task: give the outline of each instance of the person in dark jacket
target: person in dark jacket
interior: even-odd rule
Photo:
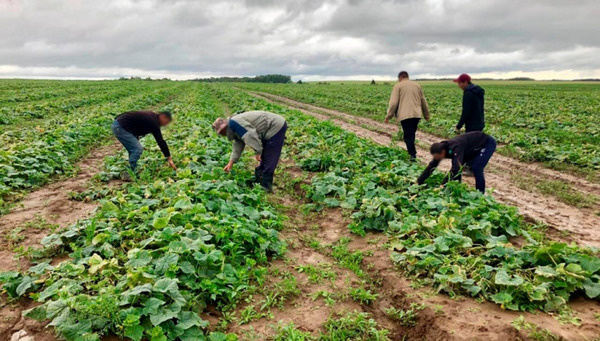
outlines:
[[[129,156],[129,163],[132,170],[136,170],[138,161],[144,149],[139,140],[142,137],[148,134],[152,134],[171,168],[177,169],[172,159],[168,146],[163,137],[161,131],[161,127],[166,126],[172,121],[172,116],[170,112],[161,112],[157,113],[150,111],[133,111],[123,113],[117,116],[111,127],[114,135],[123,145],[128,152]]]
[[[485,184],[484,169],[492,156],[496,149],[496,142],[494,138],[482,132],[476,131],[460,135],[452,139],[432,144],[430,149],[433,159],[418,179],[417,183],[422,185],[443,159],[452,159],[452,167],[449,173],[445,178],[443,184],[451,180],[461,181],[461,174],[463,166],[469,165],[476,179],[476,187],[480,192],[485,193]]]
[[[462,113],[460,119],[455,129],[458,134],[464,125],[466,132],[479,131],[483,131],[485,126],[484,111],[484,100],[485,90],[479,86],[472,83],[471,78],[468,74],[463,74],[453,81],[463,90]]]
[[[212,125],[214,130],[220,135],[225,136],[234,143],[229,163],[224,167],[224,171],[229,172],[235,163],[239,160],[246,145],[255,151],[255,159],[261,163],[255,168],[255,182],[260,184],[266,191],[272,191],[273,179],[274,173],[279,161],[284,143],[287,126],[286,120],[282,117],[273,113],[262,111],[250,111],[237,114],[231,117],[227,120],[223,118],[218,118]]]

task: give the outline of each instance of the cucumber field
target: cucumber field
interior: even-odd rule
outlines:
[[[430,144],[455,136],[454,126],[460,115],[461,93],[451,81],[419,81],[428,102],[432,120],[422,123],[416,135],[418,162],[412,162],[395,123],[384,123],[392,82],[312,82],[283,84],[141,80],[72,81],[0,79],[0,240],[0,340],[136,340],[163,341],[308,340],[600,340],[600,82],[480,81],[486,92],[486,132],[495,137],[499,146],[486,171],[488,192],[477,192],[472,176],[441,186],[451,162],[445,161],[422,186],[416,182],[430,158]],[[249,111],[266,111],[285,117],[288,129],[272,193],[247,180],[253,177],[256,160],[247,151],[230,173],[223,170],[233,146],[210,128],[214,120]],[[110,130],[118,114],[136,110],[173,113],[173,122],[162,131],[178,169],[169,168],[152,137],[141,138],[144,151],[136,172],[126,179],[127,154]]]

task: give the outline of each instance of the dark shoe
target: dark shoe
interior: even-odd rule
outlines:
[[[120,177],[121,180],[124,181],[128,182],[132,181],[132,178],[130,172],[126,170],[126,171],[121,172]]]
[[[272,192],[273,182],[273,174],[269,174],[263,173],[262,176],[260,183],[261,186],[268,192]]]
[[[417,157],[415,156],[411,156],[410,158],[410,162],[417,162]]]

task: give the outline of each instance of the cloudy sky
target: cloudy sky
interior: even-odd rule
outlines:
[[[121,76],[164,77],[183,79],[206,76],[282,73],[306,80],[331,79],[390,79],[402,69],[408,70],[413,77],[453,76],[465,72],[480,76],[499,77],[529,76],[540,79],[600,78],[600,0],[336,0],[107,0],[0,0],[0,77],[89,78],[112,78]]]

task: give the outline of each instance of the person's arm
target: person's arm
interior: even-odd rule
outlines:
[[[417,181],[417,184],[421,185],[422,184],[428,179],[436,167],[439,165],[440,161],[436,161],[435,159],[431,161],[423,172],[419,177]]]
[[[230,159],[230,163],[237,163],[240,158],[245,147],[245,145],[244,141],[236,139],[235,141],[234,139],[232,151]]]
[[[388,123],[390,119],[396,115],[399,105],[399,93],[398,88],[399,87],[395,86],[392,91],[390,98],[389,104],[386,117],[385,118],[385,122]]]
[[[160,149],[163,154],[167,159],[167,161],[170,167],[174,169],[178,169],[177,168],[172,160],[171,154],[167,144],[162,135],[160,128],[156,128],[152,133]]]
[[[155,129],[152,133],[161,151],[166,158],[169,158],[171,155],[167,144],[163,137],[160,129]]]
[[[424,95],[422,88],[419,88],[421,101],[422,111],[425,119],[428,120],[430,119],[430,113],[429,109],[428,104]]]
[[[235,139],[233,143],[232,154],[231,152],[230,160],[223,170],[227,172],[231,171],[233,164],[237,162],[240,158],[243,151],[245,147],[245,143],[241,140],[237,139]]]

